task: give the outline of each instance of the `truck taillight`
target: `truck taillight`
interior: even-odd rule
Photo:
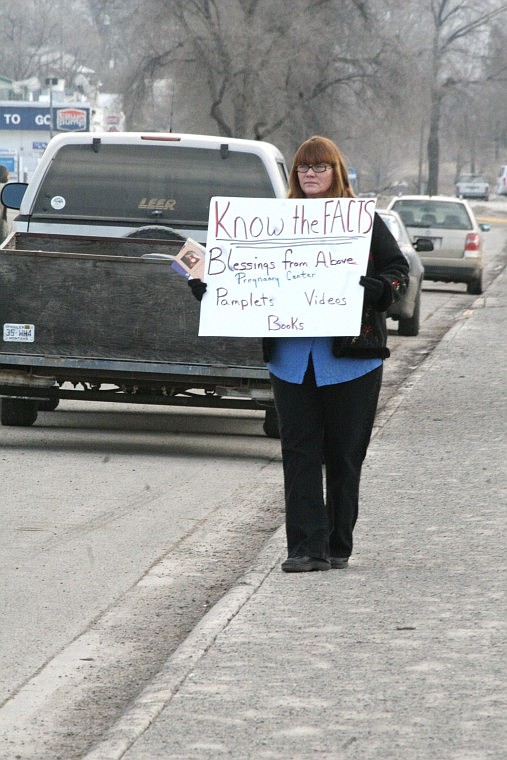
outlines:
[[[478,233],[468,233],[466,237],[465,246],[465,253],[471,251],[479,251],[480,247],[480,237]]]

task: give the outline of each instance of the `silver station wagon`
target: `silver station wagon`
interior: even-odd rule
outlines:
[[[431,196],[416,195],[393,198],[386,208],[397,211],[405,225],[413,245],[421,238],[429,238],[433,244],[433,251],[420,253],[425,272],[425,280],[448,282],[466,283],[468,293],[478,295],[482,293],[483,253],[482,232],[489,230],[489,224],[478,224],[467,201],[445,196]]]

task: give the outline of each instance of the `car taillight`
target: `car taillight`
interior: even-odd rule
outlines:
[[[480,250],[480,234],[473,232],[475,233],[468,233],[466,237],[465,246],[465,253],[471,251],[475,252]]]

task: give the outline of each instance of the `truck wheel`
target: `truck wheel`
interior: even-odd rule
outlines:
[[[275,407],[270,407],[266,409],[264,422],[263,429],[267,437],[278,439],[280,438],[278,419]]]
[[[30,426],[36,421],[37,417],[38,402],[36,400],[12,398],[3,398],[1,401],[1,424],[7,426]]]
[[[58,407],[60,399],[56,398],[51,398],[49,399],[43,399],[38,401],[38,411],[54,411]]]
[[[421,293],[419,289],[415,300],[413,313],[411,318],[399,318],[398,333],[402,336],[416,336],[419,334],[420,322],[420,307]]]
[[[483,291],[482,284],[482,277],[480,274],[479,277],[474,279],[467,283],[467,293],[473,295],[481,295]]]
[[[158,239],[171,240],[177,242],[183,242],[187,239],[184,237],[171,227],[166,225],[147,225],[137,229],[133,232],[129,233],[126,237],[133,238],[141,238]]]

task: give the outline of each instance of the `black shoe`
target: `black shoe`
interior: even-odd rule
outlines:
[[[307,572],[317,570],[323,571],[331,569],[331,565],[328,560],[324,559],[307,556],[299,556],[297,557],[290,557],[282,563],[281,567],[283,572]]]
[[[330,565],[332,569],[344,569],[348,567],[348,559],[346,556],[345,558],[341,557],[330,557]]]

